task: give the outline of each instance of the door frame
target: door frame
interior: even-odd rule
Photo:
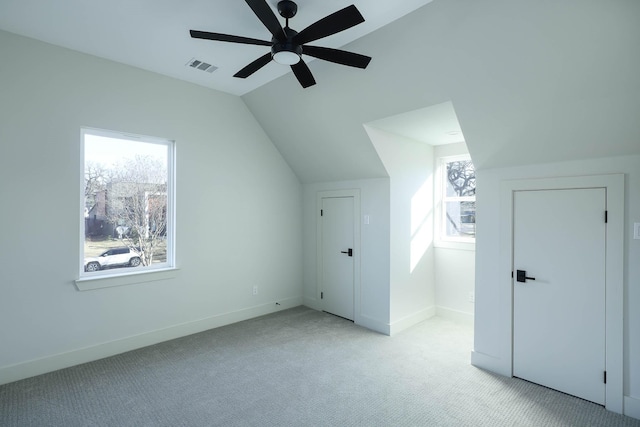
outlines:
[[[624,391],[623,386],[624,352],[623,348],[624,320],[624,188],[625,174],[606,175],[528,179],[505,181],[501,182],[501,215],[503,219],[500,230],[500,269],[503,279],[501,287],[503,300],[509,302],[509,352],[511,377],[513,374],[513,296],[515,279],[511,277],[513,271],[514,243],[513,229],[514,219],[514,192],[519,191],[605,188],[608,217],[606,233],[605,276],[605,323],[605,369],[607,373],[607,381],[605,387],[605,406],[607,410],[623,414]]]
[[[361,231],[360,216],[360,189],[346,189],[342,190],[336,190],[318,191],[316,197],[317,226],[316,229],[316,298],[320,303],[320,307],[324,309],[324,303],[321,297],[323,290],[322,229],[323,224],[320,212],[322,208],[322,200],[325,198],[344,198],[349,197],[353,198],[354,205],[353,214],[354,235],[353,250],[354,274],[353,282],[354,290],[354,323],[359,325],[361,318],[361,284],[360,279],[361,271],[361,256],[360,235]]]

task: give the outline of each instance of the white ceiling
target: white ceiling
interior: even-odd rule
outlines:
[[[89,0],[0,0],[0,29],[158,73],[236,95],[242,95],[289,72],[290,68],[273,62],[246,79],[233,78],[233,74],[268,51],[267,47],[193,39],[188,35],[191,29],[237,35],[270,41],[271,36],[246,3],[240,0],[111,0],[107,1]],[[338,48],[393,21],[430,2],[432,0],[298,0],[298,13],[290,22],[291,27],[299,31],[316,21],[351,4],[355,4],[365,18],[364,23],[335,35],[316,41],[314,45]],[[186,66],[192,58],[220,67],[212,74]],[[277,0],[267,0],[277,17]]]
[[[434,146],[462,142],[464,142],[464,137],[452,103],[450,101],[415,110],[367,123],[367,125],[374,127],[418,141],[426,143]]]

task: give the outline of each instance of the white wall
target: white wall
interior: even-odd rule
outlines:
[[[0,252],[0,377],[0,383],[141,346],[172,337],[275,311],[277,301],[282,309],[302,303],[302,220],[301,185],[239,97],[231,96],[144,71],[9,34],[0,31],[0,48],[3,58],[0,68],[0,222],[2,229]],[[80,127],[87,126],[168,138],[177,141],[177,274],[171,279],[128,286],[81,292],[75,288],[80,254],[79,243]],[[252,296],[252,286],[259,285],[259,295]]]
[[[632,240],[633,222],[640,222],[640,156],[631,156],[567,162],[515,168],[502,168],[477,171],[478,187],[477,203],[478,221],[476,272],[475,336],[474,351],[488,356],[492,366],[482,366],[503,373],[510,373],[510,339],[507,328],[511,319],[510,302],[504,300],[500,287],[500,265],[505,262],[500,257],[500,223],[506,219],[501,217],[501,208],[500,183],[505,180],[550,177],[596,175],[615,173],[625,173],[625,187],[624,300],[624,364],[623,368],[625,403],[625,413],[640,418],[640,286],[640,262],[640,240]]]
[[[316,230],[318,210],[316,196],[319,191],[350,189],[359,189],[361,193],[361,217],[369,216],[370,224],[366,225],[361,218],[361,307],[355,309],[361,311],[362,325],[386,334],[393,334],[437,313],[451,318],[472,322],[473,304],[468,302],[468,294],[474,290],[474,251],[468,249],[434,248],[433,234],[434,200],[433,190],[435,162],[434,147],[366,125],[365,129],[391,178],[307,184],[303,185],[304,215],[304,304],[321,311],[321,301],[317,300],[318,287],[317,276]],[[445,155],[466,154],[466,146],[462,143],[438,150]]]
[[[433,146],[366,125],[365,128],[390,177],[390,333],[392,334],[421,321],[435,314],[435,284],[433,242]]]
[[[475,295],[475,250],[463,249],[455,249],[444,247],[436,247],[434,252],[435,278],[436,288],[435,292],[436,310],[437,315],[449,319],[472,324],[474,312],[474,302],[470,300],[470,295]]]
[[[322,310],[322,304],[317,298],[318,289],[317,276],[317,239],[316,230],[318,218],[317,195],[319,191],[355,189],[360,190],[361,214],[360,223],[355,225],[360,227],[361,246],[360,263],[360,283],[354,286],[360,286],[361,303],[355,307],[357,322],[363,326],[382,333],[389,334],[389,230],[390,226],[389,209],[389,178],[308,184],[303,185],[303,239],[304,269],[303,292],[304,304],[318,310]],[[369,224],[364,224],[363,215],[368,215],[370,220]]]
[[[466,323],[473,323],[474,302],[470,301],[470,295],[475,295],[475,243],[443,242],[438,240],[438,234],[436,230],[436,237],[434,254],[435,260],[435,274],[437,315]],[[437,174],[442,174],[439,168],[440,158],[464,155],[470,154],[464,141],[459,143],[434,146],[434,169]],[[439,212],[442,208],[440,200],[436,200],[435,209]],[[441,191],[435,190],[436,199],[441,199]],[[434,181],[437,185],[441,185],[437,176]],[[440,222],[436,221],[437,228]]]

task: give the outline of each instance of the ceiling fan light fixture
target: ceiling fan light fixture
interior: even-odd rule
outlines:
[[[293,65],[298,63],[301,59],[302,47],[294,45],[290,43],[275,43],[272,47],[272,59],[276,62],[283,65]]]
[[[281,51],[273,54],[273,60],[278,63],[284,65],[293,65],[299,62],[301,58],[296,53],[287,51]]]

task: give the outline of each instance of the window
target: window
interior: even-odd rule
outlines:
[[[174,142],[164,139],[93,129],[82,129],[82,214],[80,278],[92,278],[128,274],[174,267],[173,237],[174,233],[173,219],[174,189]]]
[[[476,187],[475,171],[471,158],[467,157],[443,158],[441,166],[442,198],[442,210],[440,233],[441,240],[468,242],[474,242],[476,230],[476,205],[475,201]]]

